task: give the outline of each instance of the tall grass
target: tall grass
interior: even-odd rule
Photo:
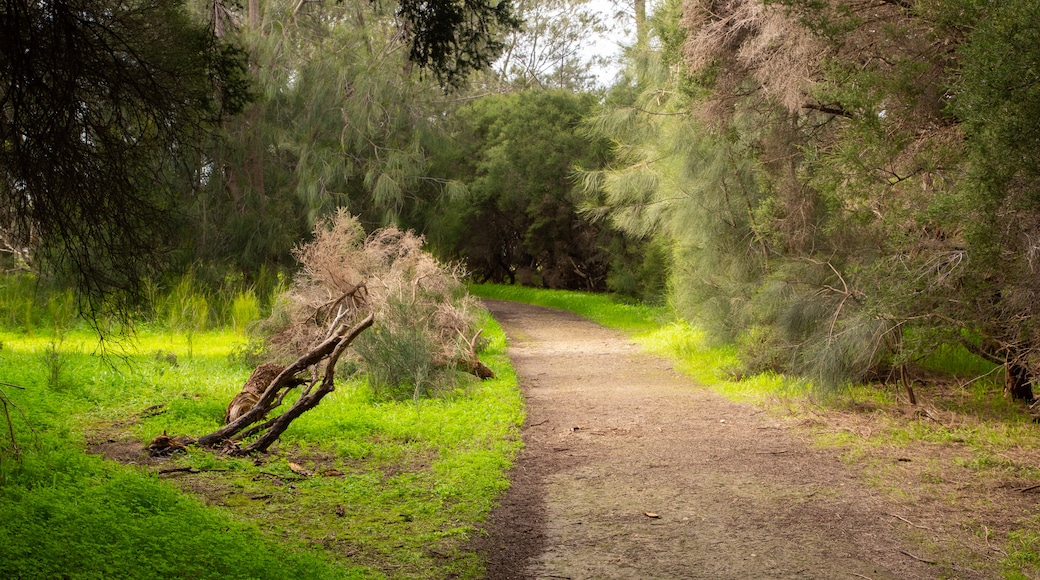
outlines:
[[[40,300],[40,286],[35,275],[23,273],[0,274],[0,328],[16,328],[31,334],[43,321],[44,310],[40,306],[45,303]]]

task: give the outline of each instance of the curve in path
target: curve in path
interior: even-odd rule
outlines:
[[[512,487],[491,515],[480,547],[489,560],[489,579],[538,578],[604,579],[613,578],[870,578],[933,578],[941,571],[914,559],[877,496],[862,487],[831,452],[813,449],[767,415],[749,406],[730,402],[674,372],[666,361],[646,354],[620,334],[571,314],[522,304],[490,300],[485,303],[509,336],[509,353],[527,401],[527,417],[523,431],[525,447],[511,473]]]

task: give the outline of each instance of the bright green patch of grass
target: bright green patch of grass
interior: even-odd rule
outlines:
[[[524,406],[505,352],[505,335],[490,318],[484,330],[491,343],[482,358],[499,376],[489,381],[464,380],[455,391],[417,403],[376,401],[362,380],[343,381],[320,406],[297,420],[270,454],[253,461],[219,456],[196,448],[157,467],[194,469],[156,477],[156,468],[131,468],[84,454],[85,442],[131,437],[131,445],[142,447],[157,434],[202,435],[219,427],[226,405],[251,372],[230,356],[245,339],[230,331],[197,331],[188,336],[164,330],[141,330],[133,343],[108,349],[117,356],[101,359],[95,338],[88,331],[72,331],[59,340],[44,334],[0,333],[0,381],[25,388],[3,387],[5,394],[27,414],[28,424],[12,409],[19,458],[5,432],[0,432],[0,577],[36,578],[69,577],[338,578],[348,577],[475,578],[483,576],[481,559],[466,549],[467,542],[508,484],[505,474],[519,448]],[[55,356],[60,363],[60,382],[51,379]],[[198,500],[176,491],[172,482],[193,493]]]
[[[488,298],[521,302],[569,311],[578,314],[605,326],[631,333],[653,332],[664,322],[672,318],[667,309],[663,307],[629,303],[620,300],[611,295],[574,291],[538,289],[529,287],[494,284],[470,285],[470,292],[477,296]]]
[[[40,448],[18,460],[4,458],[0,473],[0,577],[25,579],[74,578],[271,578],[329,578],[360,577],[360,571],[334,565],[321,556],[271,541],[254,525],[234,519],[221,511],[207,510],[197,502],[147,474],[81,454],[63,442],[45,441]]]

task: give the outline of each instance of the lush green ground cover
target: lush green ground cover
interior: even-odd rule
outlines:
[[[15,431],[0,435],[0,578],[280,578],[480,577],[483,563],[465,544],[509,482],[504,474],[520,446],[518,431],[524,409],[505,352],[504,334],[490,318],[484,332],[491,342],[483,358],[500,376],[490,381],[466,380],[453,392],[415,403],[378,401],[361,380],[345,381],[319,407],[294,423],[272,454],[253,460],[233,459],[194,449],[159,464],[125,465],[86,453],[114,446],[136,452],[158,433],[201,435],[218,427],[227,403],[251,371],[232,355],[245,339],[233,331],[172,332],[142,328],[132,342],[105,349],[111,356],[102,359],[95,336],[86,328],[65,332],[0,332],[0,382]]]

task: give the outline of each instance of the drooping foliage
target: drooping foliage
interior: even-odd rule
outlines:
[[[848,2],[687,0],[660,4],[651,22],[656,48],[643,51],[631,83],[616,92],[615,104],[591,124],[595,132],[616,140],[617,164],[608,171],[586,175],[591,211],[634,233],[666,240],[672,247],[670,296],[679,311],[706,324],[717,337],[739,341],[747,366],[799,372],[831,385],[872,376],[889,376],[941,343],[957,342],[991,360],[1007,364],[1012,395],[1029,397],[1027,380],[1037,362],[1034,259],[1036,158],[1036,54],[1037,2]]]
[[[5,0],[0,6],[0,225],[9,248],[37,267],[69,280],[80,292],[86,307],[92,310],[113,308],[125,312],[125,299],[141,298],[142,281],[162,267],[188,190],[176,177],[199,147],[208,132],[224,115],[239,112],[248,96],[242,52],[233,45],[215,40],[205,25],[192,19],[182,2],[83,0],[68,2]]]
[[[259,95],[258,101],[226,126],[230,139],[216,145],[200,162],[207,174],[195,212],[204,227],[196,229],[189,257],[251,275],[263,269],[292,269],[291,247],[310,232],[317,219],[339,207],[348,207],[370,229],[403,220],[424,210],[423,199],[437,195],[447,184],[428,175],[428,151],[437,148],[437,121],[451,105],[440,87],[414,70],[413,61],[430,70],[442,83],[457,84],[465,73],[484,66],[502,49],[498,36],[515,25],[508,2],[433,3],[427,6],[373,2],[334,4],[272,0],[249,5],[241,37],[253,56]]]
[[[72,278],[96,308],[110,297],[142,296],[143,280],[157,278],[166,269],[192,270],[213,287],[229,276],[251,283],[292,266],[291,249],[320,216],[347,204],[373,228],[420,208],[408,204],[445,186],[426,176],[433,121],[445,113],[444,89],[458,87],[469,73],[487,67],[502,49],[502,35],[518,26],[510,2],[415,3],[381,2],[339,3],[260,1],[237,3],[136,2],[115,4],[101,0],[66,3],[9,1],[0,15],[3,78],[0,165],[4,175],[0,243],[7,265],[57,271]]]

